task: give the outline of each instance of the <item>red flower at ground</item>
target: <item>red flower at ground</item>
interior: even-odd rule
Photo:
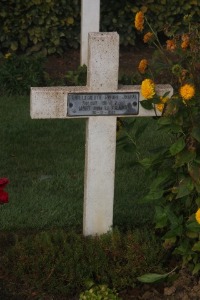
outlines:
[[[8,202],[8,193],[4,191],[4,189],[9,182],[8,178],[0,178],[0,204],[3,204]]]

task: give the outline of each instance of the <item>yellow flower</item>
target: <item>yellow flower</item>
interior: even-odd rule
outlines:
[[[189,41],[183,41],[181,44],[181,48],[184,50],[188,48],[189,44]]]
[[[144,15],[142,11],[140,11],[136,14],[135,19],[135,27],[138,31],[142,31],[144,27]]]
[[[200,224],[200,207],[195,214],[195,218],[198,223]]]
[[[138,69],[141,74],[144,74],[148,66],[148,61],[146,59],[142,59],[139,64]]]
[[[150,99],[153,98],[154,94],[155,96],[155,86],[154,82],[150,79],[146,79],[142,81],[141,88],[141,92],[142,96],[146,99]]]
[[[155,105],[157,110],[160,110],[158,111],[162,112],[164,108],[164,104],[160,103]]]
[[[143,39],[144,43],[148,43],[152,38],[153,37],[153,33],[152,32],[148,32],[144,35]]]
[[[187,47],[188,49],[189,43],[189,41],[190,39],[188,34],[183,34],[181,38],[182,40],[181,47],[184,51]]]
[[[160,99],[162,103],[166,103],[169,99],[168,97],[160,97]]]
[[[173,39],[171,40],[167,40],[166,42],[167,46],[166,47],[168,51],[174,51],[176,48],[176,43]]]
[[[163,103],[159,103],[155,105],[157,110],[160,110],[158,111],[162,112],[164,108],[164,104],[170,99],[167,97],[160,97],[160,101]]]
[[[11,57],[11,53],[7,53],[3,56],[7,59]]]
[[[184,84],[186,85],[181,86],[180,91],[179,91],[182,98],[187,101],[191,99],[194,95],[195,93],[195,89],[193,85],[189,84]]]

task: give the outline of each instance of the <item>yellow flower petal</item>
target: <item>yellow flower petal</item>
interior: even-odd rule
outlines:
[[[160,110],[158,111],[162,112],[164,108],[164,104],[160,103],[155,105],[157,110]]]
[[[153,98],[154,94],[155,96],[155,86],[154,82],[150,79],[146,79],[142,81],[141,88],[141,92],[142,96],[146,99],[150,99]]]
[[[183,41],[181,44],[181,48],[183,49],[187,49],[189,46],[189,41]]]
[[[141,74],[144,74],[148,66],[148,61],[146,59],[142,59],[139,64],[138,69]]]
[[[144,35],[143,39],[144,43],[148,43],[152,38],[153,37],[153,33],[152,32],[148,32]]]
[[[198,223],[200,224],[200,207],[195,214],[195,218]]]
[[[135,19],[135,27],[138,31],[142,31],[144,28],[144,15],[142,11],[140,11],[136,14]]]
[[[174,40],[172,39],[173,40],[168,40],[166,41],[167,47],[166,45],[167,50],[173,52],[176,48],[176,44]]]
[[[180,91],[179,91],[182,98],[187,101],[191,99],[194,95],[195,93],[195,89],[193,85],[189,84],[187,84],[183,85],[180,89]]]

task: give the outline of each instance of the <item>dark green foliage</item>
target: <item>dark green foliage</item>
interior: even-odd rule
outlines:
[[[140,79],[141,80],[136,72],[134,74],[133,72],[129,74],[121,74],[119,77],[119,84],[126,85],[138,84],[139,81],[140,83]]]
[[[134,15],[133,10],[135,6],[135,2],[133,5],[133,1],[128,0],[124,1],[118,1],[112,0],[108,1],[104,0],[105,1],[101,1],[101,31],[104,32],[109,31],[107,32],[117,31],[120,36],[120,44],[124,45],[125,46],[130,45],[134,45],[135,43],[136,34],[135,30],[133,26],[134,22]]]
[[[65,84],[68,86],[84,86],[86,85],[87,77],[87,66],[85,65],[81,66],[80,65],[76,71],[68,71],[65,77]]]
[[[25,51],[28,53],[41,52],[45,55],[49,55],[55,53],[60,53],[68,46],[76,48],[78,47],[79,36],[80,8],[78,0],[67,0],[69,1],[62,0],[58,1],[50,0],[42,1],[44,0],[31,0],[33,1],[26,0],[22,1],[10,0],[1,0],[0,25],[0,41],[2,45],[2,49],[5,51]]]
[[[133,286],[137,276],[148,271],[152,268],[159,271],[159,260],[162,256],[162,252],[160,246],[159,241],[149,236],[149,232],[146,231],[122,234],[118,231],[98,237],[84,237],[73,232],[67,233],[63,230],[53,230],[52,232],[44,231],[36,234],[22,235],[15,235],[11,244],[5,242],[5,235],[3,241],[5,250],[1,265],[4,276],[14,283],[11,289],[15,289],[24,290],[24,294],[28,295],[30,291],[39,292],[46,291],[50,294],[62,296],[78,293],[86,288],[89,282],[96,284],[106,284],[110,287],[120,290],[128,286]]]
[[[183,19],[186,15],[192,15],[194,20],[199,21],[200,11],[200,2],[197,0],[147,0],[142,3],[138,0],[134,1],[135,6],[143,11],[150,22],[153,26],[153,27],[156,32],[164,31],[169,33],[171,25],[177,25],[177,31],[178,27],[181,32],[185,30]]]
[[[22,1],[10,0],[1,0],[0,23],[0,38],[1,50],[4,54],[9,51],[18,53],[22,51],[30,54],[38,51],[44,55],[50,55],[54,53],[61,54],[70,47],[78,49],[80,41],[80,22],[81,0],[45,0],[26,0]],[[124,1],[106,0],[101,0],[101,14],[100,31],[117,31],[120,36],[120,42],[124,45],[135,45],[137,34],[134,25],[134,20],[135,14],[139,9],[143,10],[157,31],[166,31],[170,32],[170,26],[175,23],[182,24],[182,20],[185,15],[190,14],[194,15],[198,21],[200,13],[200,4],[198,0],[161,0],[146,0],[145,2],[128,0]]]
[[[36,86],[40,86],[44,85],[45,80],[44,65],[45,61],[44,58],[38,57],[29,57],[25,55],[18,56],[12,55],[8,58],[3,58],[0,63],[0,95],[10,94],[15,95],[26,94],[30,93],[30,87]]]

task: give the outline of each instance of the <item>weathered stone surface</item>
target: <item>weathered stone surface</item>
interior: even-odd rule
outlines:
[[[81,65],[88,65],[88,33],[91,32],[99,32],[100,20],[100,0],[82,0],[81,3]]]
[[[67,97],[68,93],[87,93],[91,92],[89,86],[74,86],[70,87],[31,87],[31,118],[34,119],[62,118],[72,118],[67,115]],[[112,92],[118,92],[122,93],[131,92],[139,92],[140,96],[139,95],[140,102],[143,98],[140,92],[140,85],[121,85],[115,91],[113,88]],[[173,88],[169,85],[157,85],[156,88],[157,92],[162,96],[168,91],[170,91],[170,95],[174,94],[173,93]],[[139,111],[139,115],[133,115],[133,117],[150,116],[155,116],[155,112],[152,110],[145,110],[140,104]],[[117,115],[120,117],[127,117],[124,115]],[[160,111],[157,111],[157,114],[160,115]],[[85,118],[82,115],[81,118]]]

